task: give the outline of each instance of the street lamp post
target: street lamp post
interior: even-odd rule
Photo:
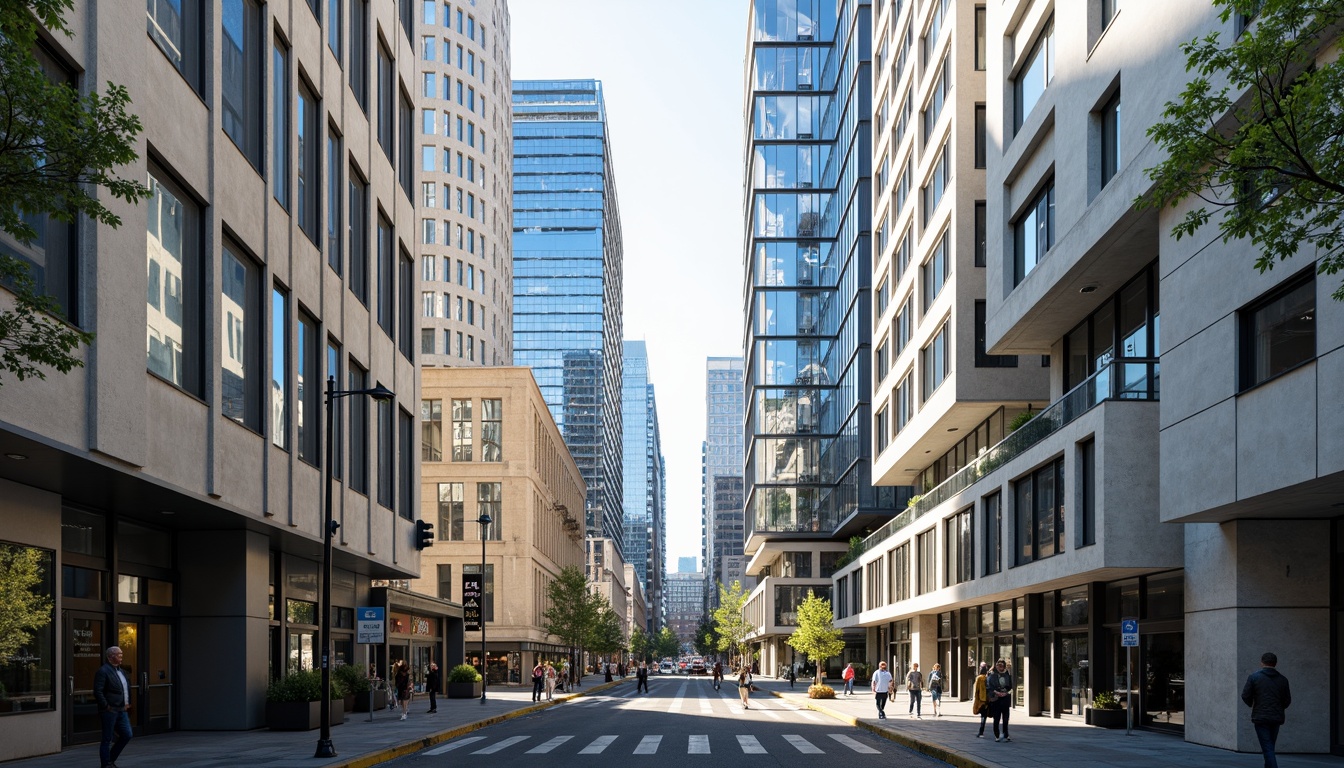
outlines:
[[[353,395],[370,397],[378,401],[392,400],[395,396],[393,392],[380,385],[372,389],[350,390],[336,390],[335,376],[328,376],[324,403],[326,412],[325,429],[326,446],[325,477],[326,488],[323,533],[322,587],[320,613],[321,671],[320,735],[314,758],[329,758],[337,756],[330,735],[331,659],[333,651],[331,632],[331,620],[332,600],[331,595],[333,539],[339,524],[333,520],[333,402],[337,399]]]
[[[486,605],[485,601],[486,577],[486,544],[488,528],[493,520],[487,512],[482,512],[477,521],[481,525],[480,532],[482,553],[480,574],[481,580],[481,599],[480,618],[482,673],[482,693],[480,701],[481,705],[486,705],[486,691],[488,680],[488,660],[486,646]]]

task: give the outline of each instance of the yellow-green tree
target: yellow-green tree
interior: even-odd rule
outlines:
[[[739,580],[734,580],[730,588],[725,588],[721,582],[718,586],[719,592],[719,607],[715,609],[713,616],[718,638],[717,649],[730,652],[730,663],[733,663],[733,653],[738,657],[735,668],[749,664],[750,654],[750,647],[746,640],[747,635],[755,628],[744,616],[744,608],[748,596]]]
[[[817,662],[815,682],[819,682],[821,671],[827,659],[842,652],[845,644],[842,638],[842,632],[834,627],[832,608],[829,600],[817,597],[810,589],[807,596],[799,606],[797,612],[798,627],[786,641],[790,646]]]
[[[53,602],[51,596],[43,594],[36,588],[47,578],[43,570],[43,553],[36,549],[0,544],[0,661],[5,661],[33,639],[35,631],[47,625],[52,619]]]

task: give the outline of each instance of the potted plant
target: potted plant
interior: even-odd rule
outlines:
[[[1120,701],[1112,691],[1100,691],[1094,695],[1091,706],[1087,707],[1086,720],[1091,725],[1106,728],[1122,728],[1126,726],[1126,712],[1123,708]]]
[[[809,686],[808,691],[808,697],[812,699],[835,699],[835,692],[833,688],[822,683],[817,683]]]
[[[268,728],[275,730],[312,730],[321,726],[321,674],[319,670],[301,670],[292,672],[280,679],[273,681],[268,687],[266,695],[266,723]],[[338,725],[344,721],[344,691],[338,680],[332,679],[329,725]]]
[[[451,669],[447,678],[447,694],[449,698],[477,698],[482,695],[483,683],[481,676],[473,666],[465,664],[459,664]]]
[[[344,702],[345,712],[369,712],[372,683],[368,676],[366,666],[359,664],[346,664],[334,668],[332,674],[334,683],[338,681],[345,692]],[[374,709],[381,709],[386,706],[386,691],[380,690],[374,693]]]

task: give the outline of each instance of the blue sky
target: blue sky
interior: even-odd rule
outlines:
[[[704,387],[705,358],[742,354],[742,203],[743,65],[748,7],[747,0],[509,0],[512,28],[512,75],[514,79],[593,78],[603,81],[624,239],[624,337],[648,342],[651,377],[656,388],[667,473],[669,571],[675,571],[678,556],[700,556],[700,453],[705,434]]]

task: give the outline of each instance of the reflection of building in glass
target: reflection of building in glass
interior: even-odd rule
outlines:
[[[662,626],[662,594],[666,563],[665,478],[654,386],[650,380],[646,342],[626,340],[623,346],[622,426],[623,432],[624,560],[634,568],[647,601],[648,631],[655,632]]]
[[[601,84],[592,80],[515,82],[513,88],[514,213],[513,218],[514,291],[513,340],[515,364],[531,368],[549,407],[588,485],[585,518],[588,534],[623,541],[621,420],[622,262],[620,225]]]
[[[702,485],[702,560],[705,564],[707,610],[716,607],[718,600],[717,583],[727,583],[721,569],[722,557],[727,554],[741,554],[744,543],[742,481],[744,455],[743,438],[744,406],[743,359],[739,357],[709,357],[706,363],[706,433],[703,451]],[[736,478],[732,500],[723,500],[718,497],[719,480],[722,476]]]

